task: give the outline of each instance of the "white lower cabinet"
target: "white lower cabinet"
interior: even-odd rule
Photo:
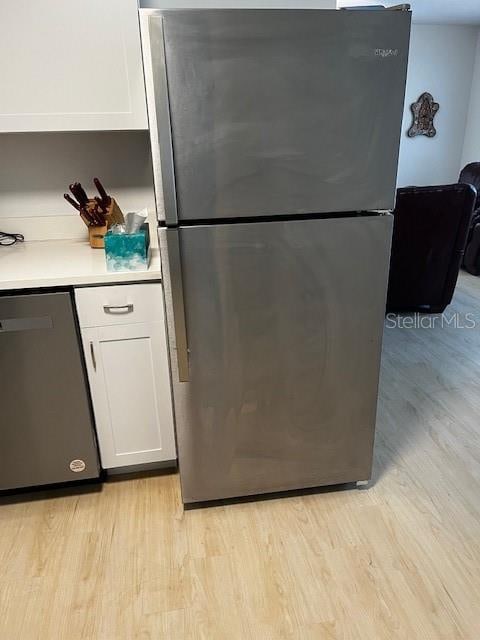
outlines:
[[[165,327],[162,304],[155,305],[155,316],[146,321],[141,301],[147,302],[149,296],[158,296],[161,303],[163,291],[160,284],[141,284],[76,290],[77,305],[80,321],[89,318],[97,318],[99,324],[110,321],[115,324],[103,324],[99,326],[81,327],[82,338],[95,417],[102,466],[107,469],[172,460],[176,458],[169,370]],[[112,296],[119,304],[111,305]]]

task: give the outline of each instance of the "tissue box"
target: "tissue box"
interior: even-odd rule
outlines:
[[[148,269],[150,254],[150,244],[149,227],[148,223],[144,223],[138,232],[133,234],[122,234],[114,233],[110,229],[106,234],[104,239],[105,243],[105,251],[107,271],[143,271]]]

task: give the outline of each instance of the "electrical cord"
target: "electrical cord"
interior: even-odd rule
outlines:
[[[24,235],[19,233],[8,233],[0,231],[0,246],[10,246],[15,244],[18,242],[24,242]]]

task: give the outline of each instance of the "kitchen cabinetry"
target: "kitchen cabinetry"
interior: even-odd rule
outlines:
[[[137,5],[137,0],[44,0],[38,3],[27,0],[0,3],[0,23],[3,27],[0,42],[0,132],[147,129],[147,120]]]
[[[137,284],[76,289],[75,294],[94,411],[102,465],[105,469],[171,460],[176,458],[167,345],[163,307],[163,291],[160,283]]]

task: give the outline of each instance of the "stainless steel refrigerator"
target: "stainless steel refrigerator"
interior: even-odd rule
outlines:
[[[379,371],[392,219],[386,211],[394,207],[398,154],[410,31],[409,10],[173,10],[140,12],[162,263],[167,312],[179,463],[183,500],[187,503],[370,479],[371,474]]]

